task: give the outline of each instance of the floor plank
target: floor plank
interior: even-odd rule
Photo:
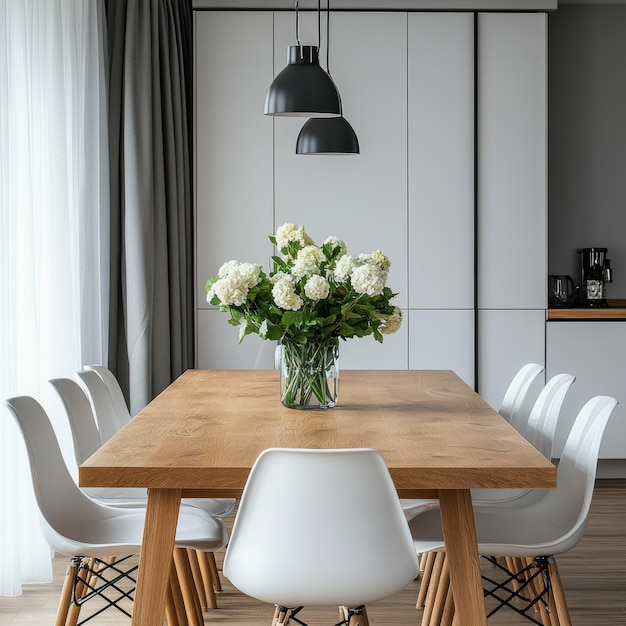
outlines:
[[[626,626],[626,480],[604,480],[597,483],[588,528],[580,544],[568,553],[559,556],[557,560],[574,626]],[[54,624],[56,609],[67,562],[65,558],[54,558],[54,583],[47,585],[35,585],[27,587],[23,595],[15,598],[0,598],[0,624],[43,626]],[[223,579],[223,592],[218,595],[218,609],[204,611],[204,622],[216,626],[270,626],[273,608],[246,597],[234,590],[227,580]],[[395,626],[419,626],[422,612],[414,608],[419,581],[415,581],[400,593],[367,607],[372,626],[387,624]],[[334,626],[338,620],[337,608],[331,607],[322,609],[306,609],[300,616],[311,626]],[[511,626],[531,623],[509,610],[503,610],[488,620],[491,626]],[[93,625],[130,624],[127,617],[110,610],[88,622]],[[217,562],[221,565],[221,554]]]

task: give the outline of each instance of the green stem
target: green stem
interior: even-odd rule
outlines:
[[[286,341],[282,342],[283,353],[281,367],[282,401],[285,406],[292,408],[325,408],[334,405],[336,400],[333,380],[332,391],[327,379],[336,377],[336,361],[338,350],[338,341],[335,337],[319,343],[310,342],[303,344],[296,344]]]

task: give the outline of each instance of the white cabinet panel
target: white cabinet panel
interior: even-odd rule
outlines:
[[[304,118],[275,118],[276,223],[292,222],[303,225],[316,242],[322,242],[329,234],[345,239],[350,254],[368,253],[381,248],[393,261],[388,285],[399,294],[395,304],[405,309],[407,304],[407,62],[406,13],[353,13],[333,12],[331,18],[330,70],[342,97],[344,115],[354,128],[360,143],[361,154],[328,156],[295,155],[295,144]],[[275,73],[285,67],[287,46],[294,43],[293,14],[275,13]],[[302,43],[317,43],[316,19],[310,12],[302,17]],[[325,65],[325,47],[322,48],[322,65]]]
[[[267,12],[195,12],[195,93],[196,286],[198,307],[207,307],[203,287],[208,277],[215,275],[221,264],[231,259],[261,263],[268,263],[273,249],[266,236],[273,233],[273,185],[272,120],[263,115],[264,97],[273,75],[272,14]]]
[[[555,456],[560,457],[566,439],[575,418],[582,406],[594,395],[608,395],[617,398],[620,402],[613,412],[604,435],[600,451],[600,458],[626,459],[626,322],[613,321],[601,322],[578,322],[547,322],[547,335],[546,368],[548,376],[566,372],[576,376],[576,381],[566,396],[560,417],[555,443]]]
[[[245,337],[242,343],[238,344],[238,328],[228,324],[228,314],[215,309],[197,311],[198,346],[197,353],[197,368],[202,369],[274,369],[274,354],[276,343],[259,339],[257,335],[249,335]]]
[[[478,392],[495,409],[499,408],[503,396],[513,377],[522,366],[529,362],[544,364],[545,360],[545,310],[485,310],[478,312],[478,348],[479,352],[478,367]]]
[[[474,388],[474,310],[420,310],[409,312],[409,369],[449,369],[454,371],[470,386]]]
[[[407,369],[408,363],[408,357],[407,342],[409,333],[407,319],[407,312],[403,310],[404,318],[401,328],[394,334],[385,336],[382,344],[376,341],[372,337],[354,338],[339,343],[339,365],[341,369]]]
[[[409,199],[409,307],[414,308],[474,308],[474,14],[436,13],[410,13],[408,17],[408,167]]]
[[[491,13],[479,15],[478,83],[478,307],[498,309],[546,308],[546,198],[547,192],[546,177],[546,15],[541,13],[514,14]]]

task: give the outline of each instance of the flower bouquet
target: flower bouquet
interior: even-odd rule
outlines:
[[[345,243],[334,236],[328,237],[320,246],[316,245],[301,226],[287,223],[278,228],[275,235],[268,237],[282,255],[272,256],[273,266],[269,274],[265,273],[260,265],[232,260],[224,264],[206,284],[207,302],[230,314],[229,324],[239,326],[239,343],[247,334],[256,333],[261,339],[278,341],[281,352],[281,388],[283,405],[293,408],[327,408],[335,405],[337,397],[337,363],[339,339],[372,336],[381,343],[384,335],[396,332],[402,323],[401,309],[389,303],[395,295],[386,285],[390,262],[386,255],[380,251],[353,257],[348,255]]]

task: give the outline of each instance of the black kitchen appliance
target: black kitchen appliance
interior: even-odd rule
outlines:
[[[593,248],[586,248],[578,249],[581,282],[579,288],[579,304],[582,306],[599,307],[603,307],[607,306],[606,292],[606,284],[612,282],[612,274],[611,261],[606,258],[607,248],[591,247]]]

